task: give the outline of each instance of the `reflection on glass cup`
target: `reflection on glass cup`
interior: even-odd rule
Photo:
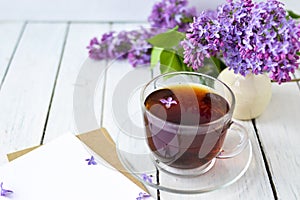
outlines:
[[[159,168],[171,173],[181,175],[198,175],[207,172],[214,164],[216,158],[229,158],[238,155],[245,148],[248,143],[247,131],[240,125],[232,121],[232,115],[235,103],[235,99],[231,90],[222,82],[212,77],[203,74],[192,72],[173,72],[158,76],[152,80],[142,89],[141,100],[144,116],[145,127],[148,145],[152,153],[154,161]],[[225,136],[230,134],[239,136],[239,141],[234,140]],[[226,144],[231,144],[229,149],[224,149],[223,145],[226,139]]]

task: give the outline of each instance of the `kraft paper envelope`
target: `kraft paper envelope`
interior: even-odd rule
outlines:
[[[134,184],[129,184],[130,186],[125,185],[132,191],[142,190],[147,191],[143,184],[142,184],[133,176],[128,172],[125,169],[119,160],[118,157],[115,146],[115,144],[105,129],[101,127],[101,129],[78,135],[77,136],[81,141],[97,154],[103,158],[107,162],[116,169],[138,186],[137,188]],[[37,148],[36,146],[32,148],[28,149],[9,154],[8,157],[11,161]],[[114,171],[112,176],[112,180],[115,177],[119,177],[115,175],[121,176],[121,177],[116,178],[116,193],[122,185],[118,184],[125,184],[126,180],[124,181],[121,174],[120,175]],[[4,182],[3,188],[8,189],[14,189],[12,188],[6,188],[5,185],[9,186],[9,180],[6,184],[7,177],[1,175],[1,171],[2,172],[10,171],[8,167],[6,168],[0,167],[0,180]],[[46,173],[52,173],[50,166],[48,169],[44,169]],[[84,165],[80,167],[87,167],[87,165],[83,159],[82,165]],[[88,169],[92,169],[93,166],[88,166]],[[88,154],[88,151],[84,150],[84,153]],[[65,162],[69,162],[67,157]],[[124,199],[128,198],[125,195],[123,198]],[[69,143],[71,146],[76,144]],[[11,164],[16,161],[11,162],[7,164]],[[55,194],[55,185],[53,191]],[[114,195],[113,193],[111,199],[113,199]],[[1,180],[3,176],[5,180]],[[72,135],[75,141],[76,138]],[[138,194],[133,194],[137,197]],[[119,195],[120,194],[116,194],[116,197]],[[97,172],[97,178],[99,176]],[[15,191],[15,192],[17,196],[17,191]],[[48,144],[42,146],[44,147]],[[39,148],[38,150],[43,149]],[[98,189],[101,190],[101,187]],[[74,158],[70,158],[71,160]],[[62,165],[65,163],[61,163]],[[18,161],[19,159],[15,160]],[[71,140],[73,139],[68,139]],[[53,145],[52,148],[53,150]],[[27,155],[22,158],[27,156]],[[81,165],[81,160],[80,163]],[[109,173],[111,172],[106,172]],[[84,175],[79,175],[82,176]],[[59,199],[61,198],[56,198]],[[120,182],[119,181],[120,178]]]
[[[116,147],[114,142],[105,128],[101,128],[96,130],[78,135],[77,136],[80,140],[97,154],[100,156],[116,169],[145,191],[147,191],[147,190],[142,183],[138,181],[135,177],[128,173],[121,163],[117,156]],[[35,146],[37,147],[33,147],[12,153],[8,154],[7,156],[9,161],[11,161],[35,149],[39,147],[40,146]]]

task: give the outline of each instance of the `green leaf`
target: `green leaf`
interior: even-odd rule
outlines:
[[[177,53],[183,60],[184,56],[184,48],[181,46],[180,45],[177,49]]]
[[[300,56],[300,52],[296,52],[297,55]]]
[[[300,15],[297,14],[290,10],[287,10],[289,16],[294,19],[299,19],[300,17]]]
[[[160,62],[161,66],[160,67],[161,74],[168,73],[166,72],[182,71],[182,64],[183,64],[181,60],[176,53],[176,52],[173,51],[163,50],[160,55]]]
[[[227,68],[227,67],[223,61],[216,57],[212,56],[211,55],[210,60],[212,61],[212,65],[213,63],[219,72],[220,72],[226,68]]]
[[[160,56],[163,50],[162,48],[154,47],[152,48],[151,57],[150,63],[151,65],[151,69],[153,69],[160,61]]]
[[[192,67],[188,67],[187,64],[184,63],[184,59],[183,54],[182,52],[182,56],[179,49],[179,53],[177,50],[177,56],[181,63],[181,70],[186,71],[190,71],[191,72],[195,71]]]
[[[163,33],[156,35],[149,39],[147,41],[154,46],[159,48],[170,49],[171,49],[179,45],[180,41],[181,41],[185,38],[185,34],[177,31],[178,28],[176,26],[175,28]]]
[[[220,73],[215,65],[208,64],[210,65],[205,65],[197,70],[197,72],[212,76],[213,77],[217,78],[219,74]]]

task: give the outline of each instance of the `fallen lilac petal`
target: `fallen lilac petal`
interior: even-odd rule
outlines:
[[[148,177],[148,175],[144,173],[144,174],[141,175],[143,180],[147,182],[152,183],[152,175],[149,175]]]
[[[136,200],[143,200],[151,197],[152,196],[148,194],[143,192],[140,192],[138,198],[137,196]]]
[[[3,182],[1,182],[0,185],[0,189],[1,191],[0,196],[7,196],[13,193],[13,191],[12,190],[4,189],[3,186]]]
[[[176,101],[171,98],[173,97],[169,97],[166,99],[160,99],[160,102],[165,105],[165,106],[168,110],[170,108],[172,104],[175,104],[176,106],[177,102]]]
[[[88,161],[88,165],[97,165],[97,163],[92,155],[91,158],[85,159],[85,161]]]

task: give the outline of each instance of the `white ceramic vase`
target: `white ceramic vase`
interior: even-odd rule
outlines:
[[[272,90],[270,78],[266,74],[258,75],[250,74],[243,76],[239,74],[235,74],[232,70],[225,69],[219,74],[218,78],[229,86],[232,90],[235,96],[236,100],[236,104],[233,116],[235,119],[244,120],[249,120],[255,118],[259,116],[263,113],[270,101],[272,94]]]

